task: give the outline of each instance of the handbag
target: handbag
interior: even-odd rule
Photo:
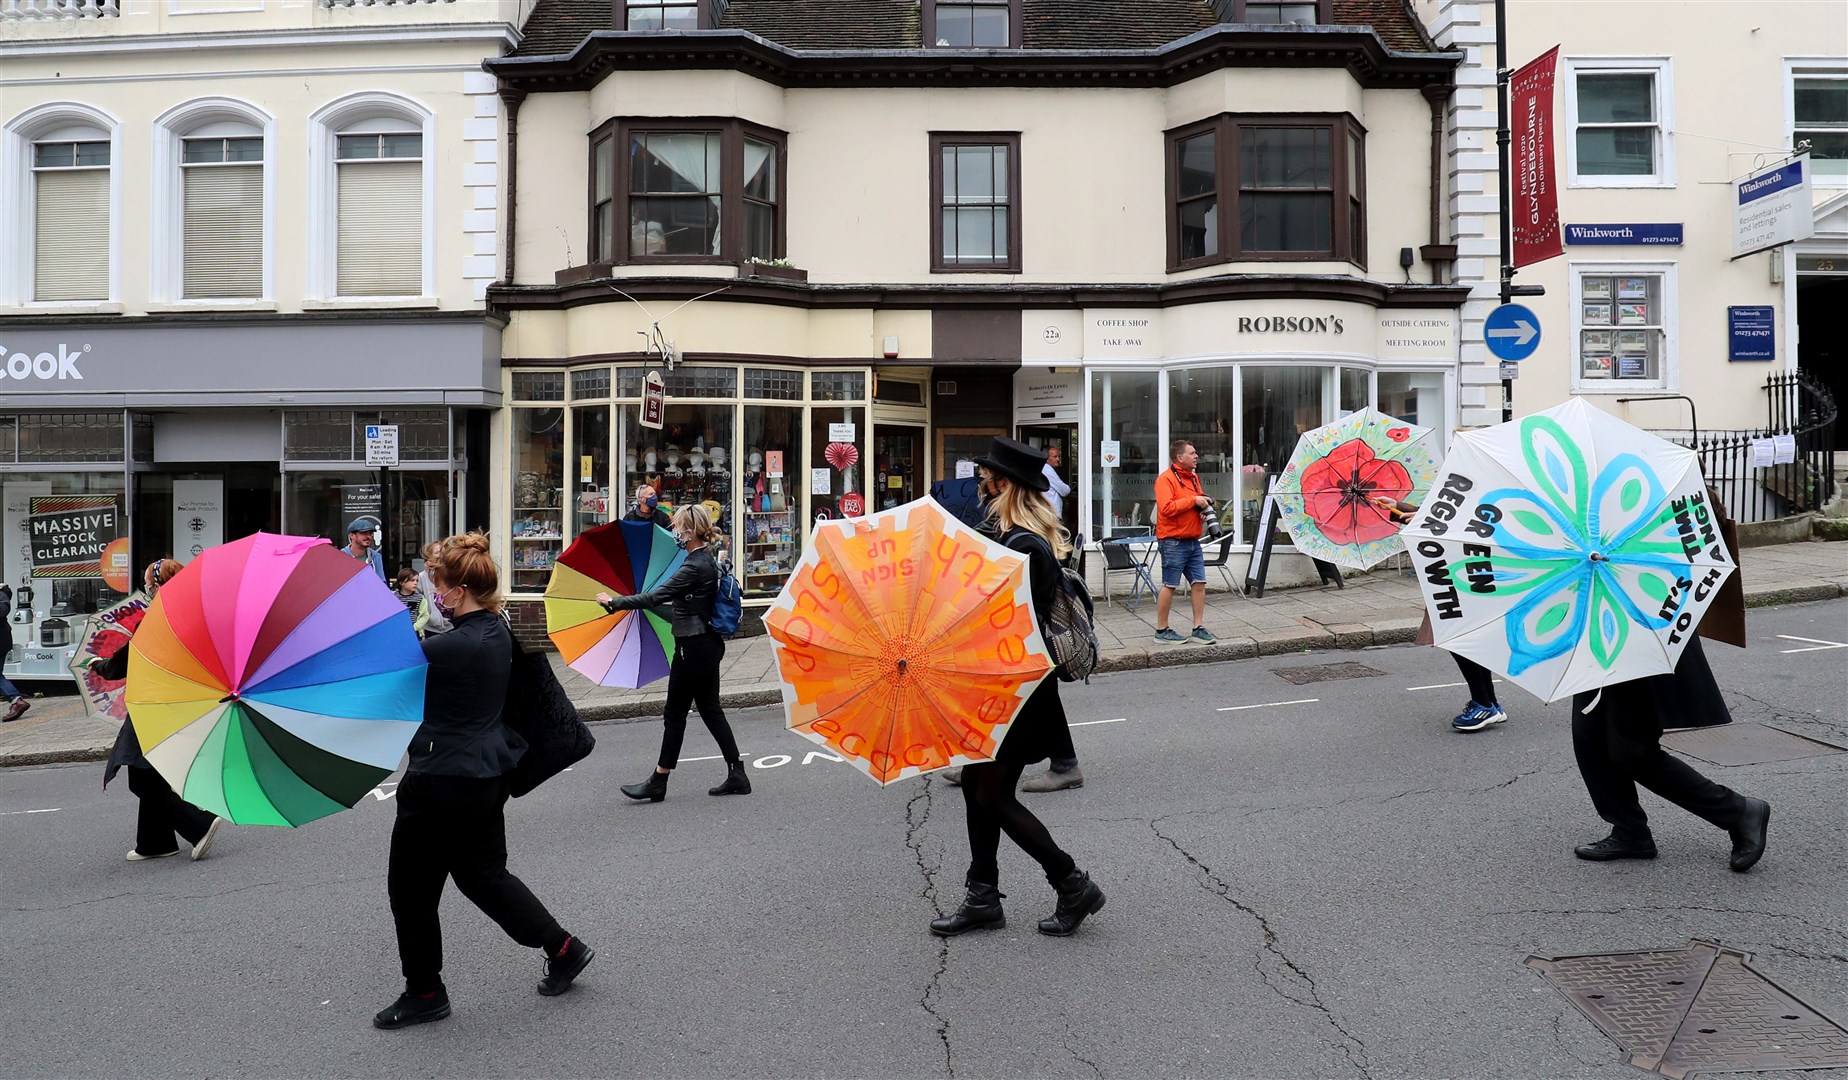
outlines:
[[[520,797],[592,753],[596,740],[563,689],[545,653],[529,652],[515,637],[502,722],[528,742],[527,750],[507,776],[510,795]]]

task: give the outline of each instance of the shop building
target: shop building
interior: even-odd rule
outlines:
[[[1171,438],[1194,438],[1246,548],[1256,503],[1299,431],[1372,403],[1448,431],[1457,412],[1458,288],[1444,191],[1443,124],[1460,55],[1436,48],[1401,3],[1017,2],[910,4],[552,2],[538,4],[514,56],[488,63],[509,105],[512,243],[490,300],[508,316],[502,351],[507,408],[496,434],[495,504],[521,616],[534,623],[549,564],[579,531],[624,511],[637,484],[658,482],[666,501],[714,503],[750,602],[774,596],[817,519],[893,506],[967,472],[995,434],[1063,448],[1067,522],[1089,542],[1149,528],[1153,480]],[[652,369],[666,382],[665,427],[640,427],[643,381]]]
[[[486,478],[467,464],[486,462],[492,412],[501,406],[500,325],[483,300],[498,265],[503,129],[496,85],[479,64],[512,48],[528,3],[363,3],[237,4],[182,0],[0,5],[0,500],[8,543],[0,546],[0,576],[13,591],[11,677],[68,677],[65,664],[87,616],[138,586],[140,569],[159,556],[180,558],[262,529],[345,540],[345,524],[362,512],[378,518],[388,567],[413,564],[424,541],[488,519]],[[365,467],[365,427],[383,423],[400,428],[401,465],[385,471]]]

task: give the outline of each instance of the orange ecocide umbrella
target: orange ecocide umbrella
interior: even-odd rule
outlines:
[[[1025,557],[984,537],[927,498],[863,517],[819,523],[808,548],[765,618],[779,667],[788,728],[840,754],[881,784],[945,767],[992,760],[1022,704],[1053,667],[1031,605]]]

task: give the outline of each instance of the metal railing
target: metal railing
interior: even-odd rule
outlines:
[[[0,20],[69,20],[119,17],[120,13],[118,0],[0,0]]]
[[[1766,380],[1767,425],[1760,429],[1700,433],[1693,437],[1669,435],[1670,440],[1693,447],[1699,455],[1704,474],[1735,520],[1742,522],[1767,521],[1821,509],[1835,494],[1835,430],[1838,408],[1829,390],[1807,373],[1773,375]],[[1777,461],[1776,445],[1782,437],[1790,460]],[[1764,462],[1765,442],[1771,442],[1772,461]]]

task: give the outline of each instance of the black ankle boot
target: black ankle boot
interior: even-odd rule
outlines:
[[[744,765],[741,761],[729,763],[727,775],[724,781],[709,790],[709,795],[720,796],[735,794],[749,794],[752,790]]]
[[[1007,924],[1001,902],[1004,897],[997,884],[983,883],[969,877],[966,881],[967,894],[964,901],[953,914],[932,920],[929,927],[930,931],[937,936],[955,936],[972,929],[1001,928]]]
[[[649,778],[641,783],[622,786],[620,790],[625,796],[638,801],[659,802],[664,800],[667,786],[668,775],[657,771],[650,774]]]
[[[1054,913],[1038,923],[1039,932],[1053,936],[1067,936],[1073,933],[1087,916],[1103,908],[1106,899],[1103,892],[1084,871],[1075,868],[1062,879],[1052,882],[1058,896]]]

